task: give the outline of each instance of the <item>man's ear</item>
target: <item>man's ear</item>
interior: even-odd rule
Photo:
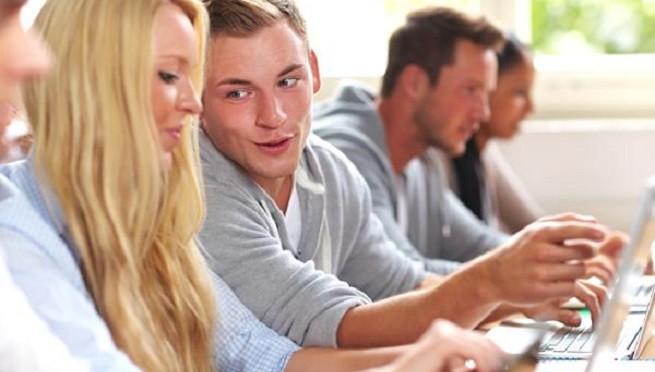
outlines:
[[[413,64],[408,64],[402,71],[397,82],[396,87],[402,95],[411,100],[416,101],[426,93],[430,85],[428,74],[420,66]]]
[[[318,59],[314,51],[315,50],[310,50],[309,61],[312,74],[312,81],[313,93],[317,93],[321,87],[321,79],[319,66]]]

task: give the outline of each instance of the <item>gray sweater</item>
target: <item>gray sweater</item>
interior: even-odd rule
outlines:
[[[439,164],[426,157],[415,159],[408,164],[404,171],[407,200],[407,213],[408,230],[406,235],[397,224],[398,208],[397,193],[393,170],[389,158],[383,125],[374,104],[375,96],[369,88],[353,84],[341,84],[334,100],[316,104],[314,111],[314,132],[345,153],[366,179],[372,193],[373,209],[383,223],[386,232],[404,254],[413,259],[423,262],[427,270],[445,275],[456,269],[459,262],[464,262],[498,246],[507,236],[482,224],[445,185],[441,178]]]
[[[385,235],[381,223],[372,212],[369,191],[364,180],[344,155],[317,137],[310,135],[295,175],[296,188],[303,221],[298,252],[291,246],[283,214],[264,190],[252,181],[242,168],[215,149],[210,139],[203,133],[200,140],[201,155],[207,204],[207,215],[200,237],[212,269],[228,284],[246,306],[267,325],[301,345],[336,347],[337,328],[347,310],[356,306],[413,289],[426,275],[419,265],[403,256]]]

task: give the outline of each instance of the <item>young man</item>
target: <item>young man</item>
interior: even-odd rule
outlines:
[[[480,222],[443,183],[437,157],[423,154],[432,146],[452,155],[463,153],[466,142],[489,116],[488,93],[496,87],[497,61],[494,51],[502,41],[502,33],[483,18],[474,18],[450,8],[432,7],[409,14],[406,23],[394,32],[390,40],[388,64],[383,78],[381,96],[377,97],[368,87],[354,83],[341,84],[333,100],[317,105],[314,111],[315,133],[345,153],[363,175],[371,189],[374,211],[383,223],[385,231],[401,251],[411,258],[423,262],[427,271],[447,273],[457,268],[456,262],[466,262],[498,246],[509,237]],[[587,263],[590,267],[603,261],[594,260]],[[620,244],[618,239],[608,244]]]
[[[200,236],[213,268],[264,323],[302,345],[357,347],[400,344],[414,341],[435,318],[446,318],[471,328],[503,304],[531,306],[532,314],[552,315],[553,307],[543,302],[577,294],[598,314],[598,294],[575,282],[585,269],[578,261],[593,254],[587,245],[563,246],[565,240],[575,238],[598,240],[605,236],[601,226],[576,218],[561,218],[533,225],[494,253],[475,261],[437,285],[417,263],[403,256],[387,238],[377,217],[372,213],[370,195],[364,179],[338,150],[310,134],[312,96],[320,87],[319,64],[307,41],[304,22],[291,0],[234,0],[211,2],[208,7],[212,23],[210,52],[203,102],[201,149],[208,214]],[[574,313],[556,313],[557,317],[568,323],[578,323]]]

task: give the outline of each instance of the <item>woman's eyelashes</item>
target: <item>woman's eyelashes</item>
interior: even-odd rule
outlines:
[[[159,71],[158,74],[159,78],[165,83],[168,84],[172,84],[178,80],[179,76],[173,73],[168,72],[164,71]]]

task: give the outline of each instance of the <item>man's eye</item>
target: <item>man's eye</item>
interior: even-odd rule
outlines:
[[[227,94],[227,97],[233,99],[242,99],[246,97],[247,96],[247,92],[243,90],[234,90],[236,91],[232,91]]]
[[[279,85],[283,87],[291,87],[296,86],[299,80],[298,78],[285,78],[280,81]]]

